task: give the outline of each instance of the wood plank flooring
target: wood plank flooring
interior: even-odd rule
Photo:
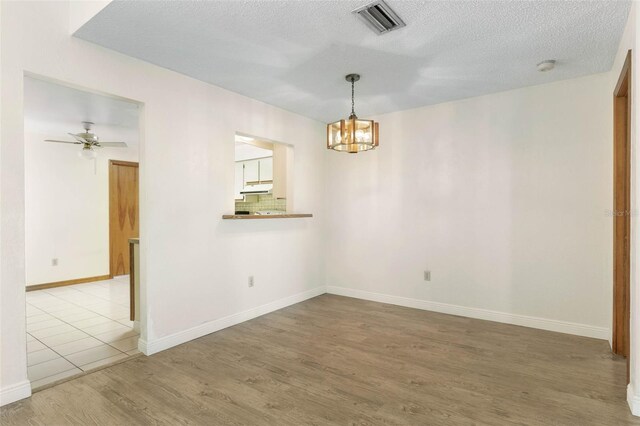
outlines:
[[[148,357],[139,357],[36,393],[29,399],[1,408],[1,425],[132,425],[136,424],[263,425],[640,425],[640,419],[631,415],[625,400],[625,361],[611,354],[606,341],[591,339],[329,295],[324,295]]]

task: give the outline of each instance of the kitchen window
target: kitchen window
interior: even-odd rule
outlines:
[[[237,133],[235,137],[235,161],[234,166],[235,174],[234,183],[235,215],[284,215],[291,209],[290,184],[290,172],[293,161],[293,148],[289,145],[261,138]]]

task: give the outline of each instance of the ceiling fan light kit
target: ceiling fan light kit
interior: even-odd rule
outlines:
[[[375,149],[379,144],[378,133],[379,135],[379,127],[378,123],[372,120],[363,120],[358,118],[355,113],[354,90],[355,82],[360,79],[360,74],[349,74],[344,78],[351,83],[352,93],[352,109],[351,114],[347,120],[343,119],[327,125],[327,148],[341,152],[356,153]]]
[[[124,142],[100,142],[98,136],[90,131],[94,122],[84,121],[82,123],[85,133],[67,133],[75,139],[75,141],[67,141],[47,139],[45,142],[65,143],[68,144],[83,145],[82,150],[78,152],[78,157],[90,160],[94,159],[98,156],[95,148],[111,147],[118,148],[126,148],[127,144]]]
[[[96,159],[97,155],[96,151],[90,148],[83,148],[82,150],[78,152],[78,157],[89,160]]]

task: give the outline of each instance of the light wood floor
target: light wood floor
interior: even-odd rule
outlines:
[[[625,401],[625,362],[611,355],[606,341],[590,339],[328,295],[324,295],[149,357],[140,357],[36,393],[31,398],[2,408],[1,425],[47,424],[110,425],[154,424],[239,425],[483,425],[613,425],[640,424],[640,419],[631,416]]]

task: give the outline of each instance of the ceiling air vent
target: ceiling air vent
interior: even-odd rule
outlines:
[[[406,25],[398,15],[382,0],[378,0],[352,11],[355,13],[378,34],[383,34],[403,27]]]

